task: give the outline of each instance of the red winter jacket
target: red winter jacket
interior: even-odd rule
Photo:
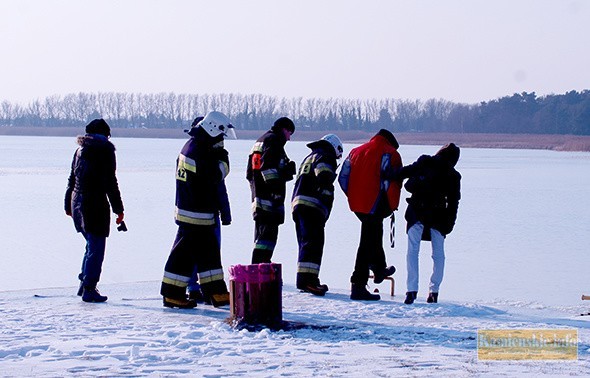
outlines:
[[[352,150],[344,163],[339,176],[339,184],[347,196],[350,209],[354,212],[365,214],[375,214],[379,203],[380,193],[385,192],[387,196],[388,211],[389,215],[398,208],[401,188],[401,181],[390,181],[385,178],[388,172],[402,166],[401,158],[395,147],[382,135],[377,134],[368,142]]]

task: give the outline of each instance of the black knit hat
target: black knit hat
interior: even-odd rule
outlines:
[[[275,121],[271,129],[271,130],[276,131],[277,131],[281,129],[285,129],[292,133],[294,133],[295,129],[295,126],[293,122],[290,118],[286,117],[281,117]]]
[[[86,126],[85,131],[88,134],[98,134],[102,135],[106,137],[110,137],[111,135],[109,126],[104,119],[100,118],[101,119],[96,119],[92,121]]]
[[[385,129],[380,129],[377,135],[379,135],[385,138],[393,147],[397,149],[399,148],[399,144],[394,136],[389,130]]]

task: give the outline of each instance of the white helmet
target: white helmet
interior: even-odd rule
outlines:
[[[235,132],[234,126],[230,122],[229,118],[222,113],[217,111],[211,111],[198,123],[197,127],[201,127],[205,131],[212,137],[215,137],[221,134],[225,137],[228,137],[232,139],[237,139]]]
[[[334,149],[336,156],[337,160],[341,158],[343,153],[343,146],[341,141],[337,135],[333,134],[327,134],[320,139],[324,140],[330,143]]]

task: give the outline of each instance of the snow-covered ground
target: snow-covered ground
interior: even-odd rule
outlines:
[[[590,312],[590,302],[581,302],[580,294],[590,294],[588,268],[590,261],[586,239],[590,232],[590,154],[546,151],[464,149],[457,168],[463,176],[459,217],[455,230],[447,240],[447,267],[438,305],[425,304],[430,267],[429,244],[423,244],[419,300],[412,306],[404,305],[406,246],[402,206],[397,214],[397,248],[387,250],[388,262],[397,266],[395,297],[388,296],[389,281],[377,286],[383,299],[375,304],[348,300],[349,279],[358,242],[359,222],[348,210],[343,194],[338,190],[334,210],[327,227],[327,242],[320,278],[331,287],[324,299],[298,292],[294,287],[297,248],[292,221],[282,225],[274,261],[283,263],[283,319],[292,326],[277,332],[236,330],[226,325],[229,309],[200,305],[194,310],[163,309],[158,293],[163,267],[177,228],[172,221],[174,192],[174,162],[184,140],[112,139],[118,149],[118,175],[126,209],[127,234],[114,231],[109,239],[100,288],[110,298],[106,304],[85,304],[75,294],[84,242],[62,210],[63,195],[72,154],[76,146],[73,138],[0,136],[0,166],[0,356],[0,376],[312,376],[473,376],[590,375],[590,318],[578,314]],[[578,359],[574,361],[480,361],[477,357],[477,331],[481,329],[524,329],[571,328],[579,330]],[[224,267],[249,263],[253,231],[245,164],[252,141],[227,141],[232,167],[227,183],[235,222],[222,230]],[[401,146],[403,162],[410,163],[423,153],[433,154],[439,146]],[[287,144],[288,155],[298,162],[309,152],[301,141]]]

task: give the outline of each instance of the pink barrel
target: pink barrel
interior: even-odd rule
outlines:
[[[280,328],[282,321],[282,269],[281,264],[271,263],[261,263],[263,264],[243,265],[234,265],[229,268],[230,280],[230,297],[231,319],[235,326],[242,323],[264,325],[272,328]]]

